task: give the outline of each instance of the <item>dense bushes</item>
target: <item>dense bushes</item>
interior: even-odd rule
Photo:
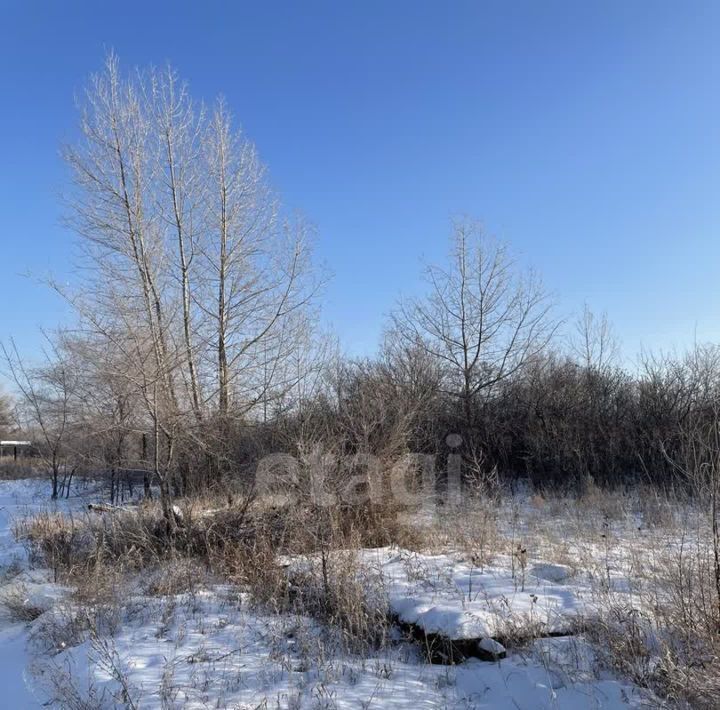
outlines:
[[[579,489],[591,480],[603,486],[624,486],[642,481],[666,488],[685,482],[681,472],[688,454],[686,450],[689,427],[712,426],[720,396],[720,349],[708,346],[696,349],[682,357],[647,360],[636,374],[616,366],[590,367],[567,356],[551,355],[536,358],[519,373],[473,401],[473,418],[468,425],[459,395],[439,390],[430,370],[418,377],[416,353],[405,353],[400,361],[396,352],[376,362],[347,363],[333,384],[336,395],[306,409],[303,417],[288,416],[282,423],[284,430],[298,436],[304,431],[322,432],[323,439],[335,442],[337,451],[347,455],[363,451],[387,458],[408,452],[436,454],[438,468],[442,471],[447,453],[462,454],[466,472],[480,459],[488,471],[497,471],[501,480],[529,478],[535,485]],[[447,446],[451,434],[461,435],[460,446]]]

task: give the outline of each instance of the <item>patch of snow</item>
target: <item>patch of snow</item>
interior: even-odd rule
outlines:
[[[429,555],[389,548],[361,552],[364,563],[375,567],[381,574],[388,596],[390,608],[402,622],[416,625],[427,633],[440,634],[452,640],[505,636],[511,631],[515,633],[540,629],[546,633],[564,633],[576,617],[587,611],[581,588],[572,588],[547,582],[531,575],[523,575],[506,567],[485,567],[481,570],[451,554]]]
[[[485,638],[480,641],[478,645],[481,650],[486,652],[495,656],[499,656],[507,652],[504,646],[495,640],[491,638]]]
[[[6,594],[16,593],[21,595],[27,606],[42,610],[49,609],[65,591],[49,582],[48,572],[41,570],[22,570],[27,563],[25,548],[13,537],[13,523],[18,518],[47,509],[54,511],[66,511],[84,507],[84,502],[78,495],[76,486],[70,499],[50,501],[50,482],[42,479],[0,480],[0,564],[5,581],[0,587],[0,599]],[[27,670],[29,659],[27,647],[28,639],[28,624],[12,622],[6,614],[0,613],[0,685],[2,689],[2,706],[10,708],[38,708],[44,705],[36,695],[33,681]]]
[[[344,652],[338,632],[304,616],[263,613],[251,605],[247,596],[227,587],[216,588],[165,598],[135,596],[128,587],[120,626],[114,634],[81,637],[53,656],[31,658],[28,651],[28,625],[0,621],[0,676],[3,707],[39,708],[53,699],[62,706],[53,685],[54,673],[63,672],[77,697],[101,707],[122,707],[129,696],[138,708],[389,708],[489,708],[515,710],[602,708],[609,710],[647,707],[648,697],[642,690],[607,674],[598,675],[592,651],[581,638],[542,639],[494,664],[472,659],[454,667],[426,664],[418,646],[402,641],[362,656]],[[425,555],[392,548],[358,551],[362,564],[374,570],[393,612],[404,621],[452,638],[482,638],[482,648],[497,655],[502,646],[491,638],[508,626],[541,623],[548,630],[562,629],[574,615],[585,613],[585,588],[575,579],[548,578],[548,571],[512,574],[509,562],[479,569],[453,554]],[[54,606],[33,623],[33,629],[54,614],[66,613],[69,602],[56,603],[67,591],[48,582],[48,571],[23,569],[25,553],[12,537],[12,519],[41,509],[72,510],[86,506],[82,498],[50,503],[47,481],[0,481],[0,564],[14,566],[14,576],[3,587],[23,591],[29,603],[43,609]],[[311,559],[287,561],[287,565],[312,564]],[[32,660],[34,676],[26,670]]]
[[[557,584],[563,584],[572,576],[572,572],[569,567],[563,565],[544,563],[531,566],[530,575],[540,580],[548,581]]]
[[[101,649],[89,641],[60,655],[55,662],[60,667],[69,667],[86,692],[110,701],[128,691],[139,708],[243,708],[272,707],[305,709],[328,708],[494,708],[500,710],[538,710],[554,708],[565,710],[588,707],[612,709],[644,707],[645,696],[637,688],[614,679],[585,678],[581,664],[576,678],[573,668],[552,669],[546,661],[549,654],[532,646],[526,653],[490,664],[472,659],[455,667],[424,664],[416,648],[405,643],[363,656],[345,654],[333,645],[333,635],[308,618],[288,615],[265,615],[245,606],[244,600],[231,601],[220,591],[209,590],[193,596],[179,596],[166,601],[169,607],[159,607],[157,599],[145,601],[146,613],[126,620],[120,632]],[[122,685],[116,678],[118,671],[124,678]],[[171,613],[171,622],[159,621]]]

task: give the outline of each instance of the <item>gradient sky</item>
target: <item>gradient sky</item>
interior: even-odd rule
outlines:
[[[374,351],[387,313],[399,295],[418,292],[422,257],[433,262],[446,254],[450,217],[462,213],[481,219],[489,232],[510,242],[544,277],[565,316],[577,313],[586,301],[593,310],[606,310],[630,356],[642,347],[679,347],[698,340],[720,340],[720,2],[553,2],[338,1],[334,2],[45,2],[0,0],[0,340],[13,335],[30,353],[39,346],[38,326],[51,327],[67,316],[64,307],[36,279],[49,271],[69,280],[73,237],[59,226],[61,207],[57,198],[67,176],[57,149],[76,134],[75,95],[112,47],[126,67],[172,62],[198,98],[212,99],[221,92],[270,168],[272,181],[290,207],[303,211],[318,228],[318,255],[335,275],[325,297],[324,313],[349,353],[362,354]]]

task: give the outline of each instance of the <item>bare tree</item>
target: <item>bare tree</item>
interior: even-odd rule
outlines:
[[[111,341],[105,338],[81,333],[64,333],[61,344],[66,361],[71,362],[76,376],[72,402],[74,413],[77,464],[98,475],[108,471],[111,503],[133,489],[131,475],[142,469],[146,473],[145,490],[149,490],[150,484],[146,462],[141,459],[141,437],[147,430],[143,405],[134,382],[133,373],[127,370],[128,362]]]
[[[6,438],[6,431],[12,427],[12,411],[11,398],[7,395],[1,392],[0,393],[0,437]]]
[[[709,549],[711,553],[709,569],[714,591],[714,613],[712,622],[713,632],[720,628],[720,347],[712,345],[697,345],[684,357],[692,394],[690,412],[679,425],[682,441],[680,454],[671,459],[672,454],[668,453],[671,462],[690,488],[696,501],[706,508],[709,520]]]
[[[185,85],[181,84],[172,68],[168,67],[163,73],[153,72],[150,76],[150,94],[145,97],[155,139],[159,141],[159,172],[163,177],[158,197],[160,217],[164,227],[169,227],[172,243],[168,249],[172,261],[171,278],[179,285],[185,362],[187,369],[187,382],[192,410],[197,420],[201,421],[203,417],[201,388],[196,360],[195,333],[191,301],[193,268],[202,229],[204,174],[202,163],[202,144],[204,124],[204,113],[196,110]]]
[[[282,381],[287,385],[288,370],[283,366],[303,342],[307,327],[308,307],[318,289],[310,270],[310,242],[306,226],[300,220],[281,219],[277,200],[266,182],[265,171],[252,144],[240,133],[233,131],[229,114],[221,101],[215,109],[203,142],[208,174],[208,213],[207,236],[203,251],[206,290],[197,303],[211,324],[209,339],[215,342],[215,352],[218,414],[226,418],[232,403],[237,414],[243,414],[260,402],[267,404],[269,392]]]
[[[134,82],[121,79],[117,57],[110,55],[104,73],[94,76],[85,95],[81,124],[82,139],[72,146],[66,146],[64,154],[73,171],[75,190],[69,201],[71,224],[82,238],[86,270],[83,286],[87,310],[107,327],[110,322],[116,331],[144,331],[144,341],[152,347],[155,370],[162,381],[165,394],[170,401],[176,400],[171,335],[164,269],[166,261],[163,227],[154,190],[158,182],[158,148],[143,101],[144,91]]]
[[[37,432],[39,452],[49,469],[52,487],[52,498],[56,499],[62,492],[60,484],[60,473],[65,471],[68,452],[68,443],[72,422],[72,409],[71,405],[75,384],[74,372],[63,358],[60,350],[52,339],[46,337],[47,345],[45,352],[45,363],[41,366],[30,369],[24,363],[19,353],[15,342],[11,340],[9,345],[0,344],[7,371],[21,396],[20,410],[26,428]]]
[[[521,273],[505,247],[485,237],[478,223],[463,221],[454,224],[450,264],[446,267],[428,266],[425,275],[429,290],[427,297],[403,303],[394,316],[394,326],[402,338],[421,347],[441,364],[445,374],[445,391],[460,398],[465,425],[472,426],[474,421],[474,408],[479,396],[491,394],[494,387],[519,371],[545,348],[556,328],[550,314],[551,305],[537,277],[531,272]]]
[[[57,286],[81,315],[78,329],[87,343],[105,342],[99,351],[112,352],[104,375],[94,374],[116,409],[113,415],[126,420],[125,399],[137,410],[133,419],[147,441],[147,465],[160,488],[165,509],[169,510],[170,491],[179,479],[186,481],[191,458],[211,462],[215,472],[228,451],[226,421],[256,416],[261,405],[264,417],[305,375],[296,366],[300,351],[309,348],[314,316],[311,306],[317,286],[310,263],[312,241],[302,220],[284,217],[252,143],[232,127],[228,112],[220,101],[208,119],[170,68],[122,76],[117,58],[111,54],[102,73],[93,77],[82,101],[81,139],[64,150],[73,173],[73,189],[69,197],[69,222],[81,239],[80,278],[73,290]],[[127,428],[118,422],[118,437]]]
[[[603,370],[615,361],[619,352],[618,343],[606,313],[596,316],[585,303],[582,314],[575,324],[575,331],[571,339],[570,347],[573,353],[587,369]]]
[[[177,452],[177,438],[191,436],[201,444],[185,414],[201,423],[204,403],[192,299],[197,249],[205,221],[203,156],[200,141],[204,118],[170,68],[163,72],[136,73],[128,78],[121,76],[117,57],[110,55],[103,72],[92,78],[82,105],[81,140],[65,148],[65,156],[72,169],[75,188],[69,199],[69,221],[81,238],[83,277],[72,294],[60,288],[80,313],[82,327],[89,340],[105,339],[124,360],[123,376],[136,393],[136,400],[145,412],[146,433],[154,440],[161,438],[163,451]],[[153,471],[163,491],[170,488],[162,483],[175,462],[169,460],[164,474],[153,464]],[[105,382],[117,377],[109,371]]]

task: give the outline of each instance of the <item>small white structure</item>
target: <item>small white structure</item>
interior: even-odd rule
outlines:
[[[17,461],[18,455],[18,448],[26,448],[31,446],[32,442],[28,441],[0,440],[0,458],[5,454],[5,447],[9,448],[12,447],[12,451],[13,459]]]

